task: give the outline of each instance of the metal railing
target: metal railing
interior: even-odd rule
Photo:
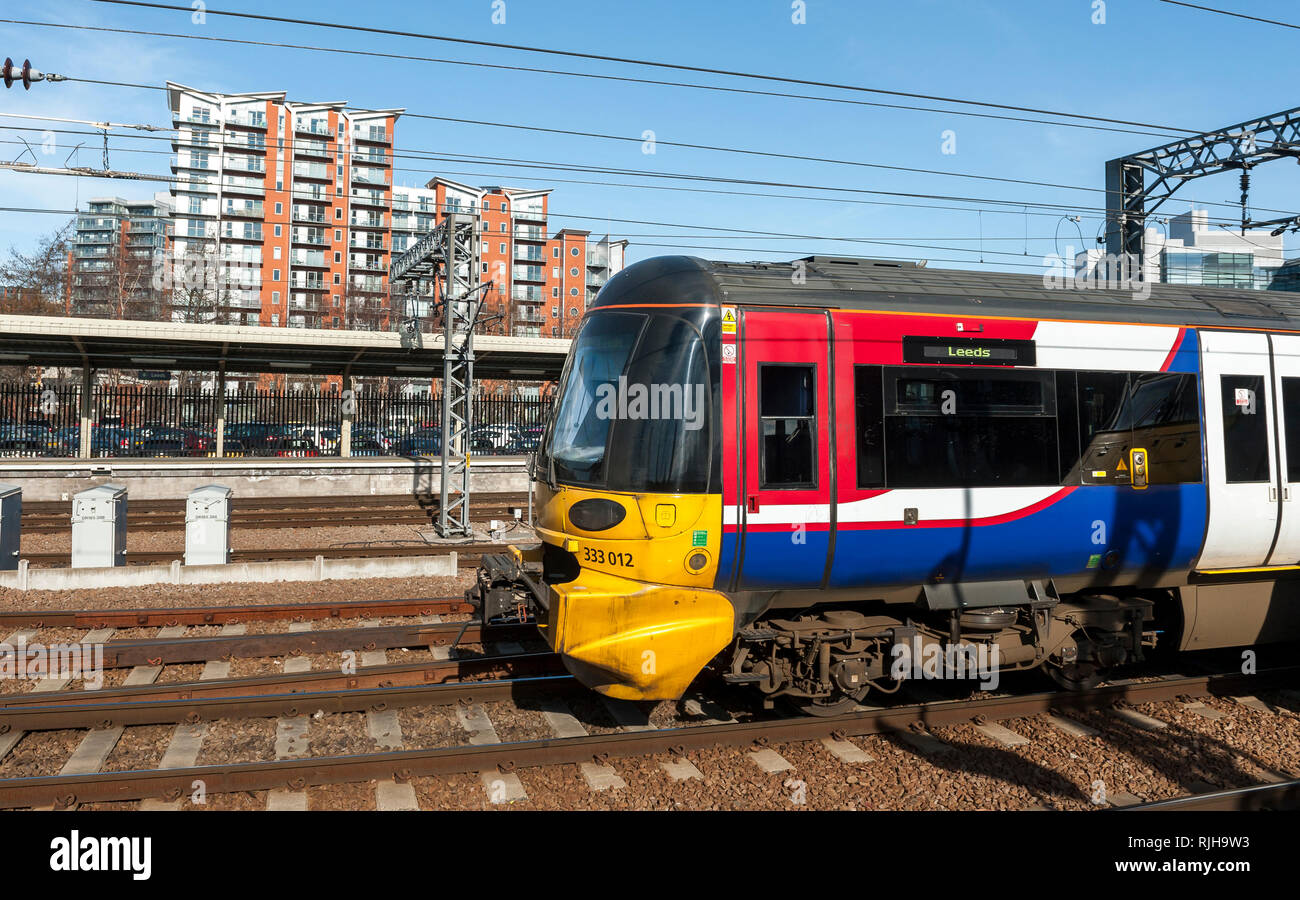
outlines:
[[[339,389],[240,390],[227,392],[223,401],[211,389],[133,384],[93,386],[90,401],[90,457],[216,457],[218,416],[224,414],[224,455],[228,457],[339,457],[345,404]],[[80,455],[80,385],[43,386],[0,384],[0,457],[74,458]],[[442,396],[438,393],[412,394],[358,389],[351,400],[351,456],[436,456],[440,454]],[[550,401],[491,395],[473,397],[471,452],[475,455],[516,455],[535,451]]]

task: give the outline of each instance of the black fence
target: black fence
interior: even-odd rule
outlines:
[[[441,454],[441,395],[303,390],[243,390],[226,394],[223,405],[212,392],[132,385],[93,387],[90,399],[90,457],[217,457],[217,422],[224,405],[223,456],[304,457],[341,455],[343,423],[351,417],[351,456],[425,456]],[[79,386],[39,387],[0,384],[0,457],[80,457],[81,390]],[[483,395],[472,399],[471,454],[518,455],[536,450],[550,401]]]

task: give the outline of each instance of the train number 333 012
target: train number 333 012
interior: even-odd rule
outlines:
[[[628,567],[633,566],[633,558],[631,553],[617,552],[607,552],[599,548],[583,547],[583,557],[584,561],[598,564]]]

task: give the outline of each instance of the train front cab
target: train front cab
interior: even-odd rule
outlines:
[[[566,364],[552,418],[536,460],[533,485],[541,549],[533,557],[542,566],[540,627],[544,637],[580,682],[610,696],[625,699],[678,698],[700,670],[729,643],[734,633],[734,610],[725,595],[713,589],[721,546],[718,321],[716,306],[651,306],[595,308],[588,315]]]

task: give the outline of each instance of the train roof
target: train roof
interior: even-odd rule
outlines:
[[[1042,275],[927,268],[922,265],[864,258],[815,256],[787,262],[718,262],[687,256],[661,256],[635,263],[611,278],[600,292],[592,306],[692,303],[737,305],[859,309],[971,315],[1129,322],[1300,331],[1300,292],[1266,291],[1155,283],[1139,285],[1150,294],[1144,297],[1135,291],[1075,286],[1073,279],[1064,275],[1050,288]],[[802,263],[803,282],[797,284],[794,277]]]

